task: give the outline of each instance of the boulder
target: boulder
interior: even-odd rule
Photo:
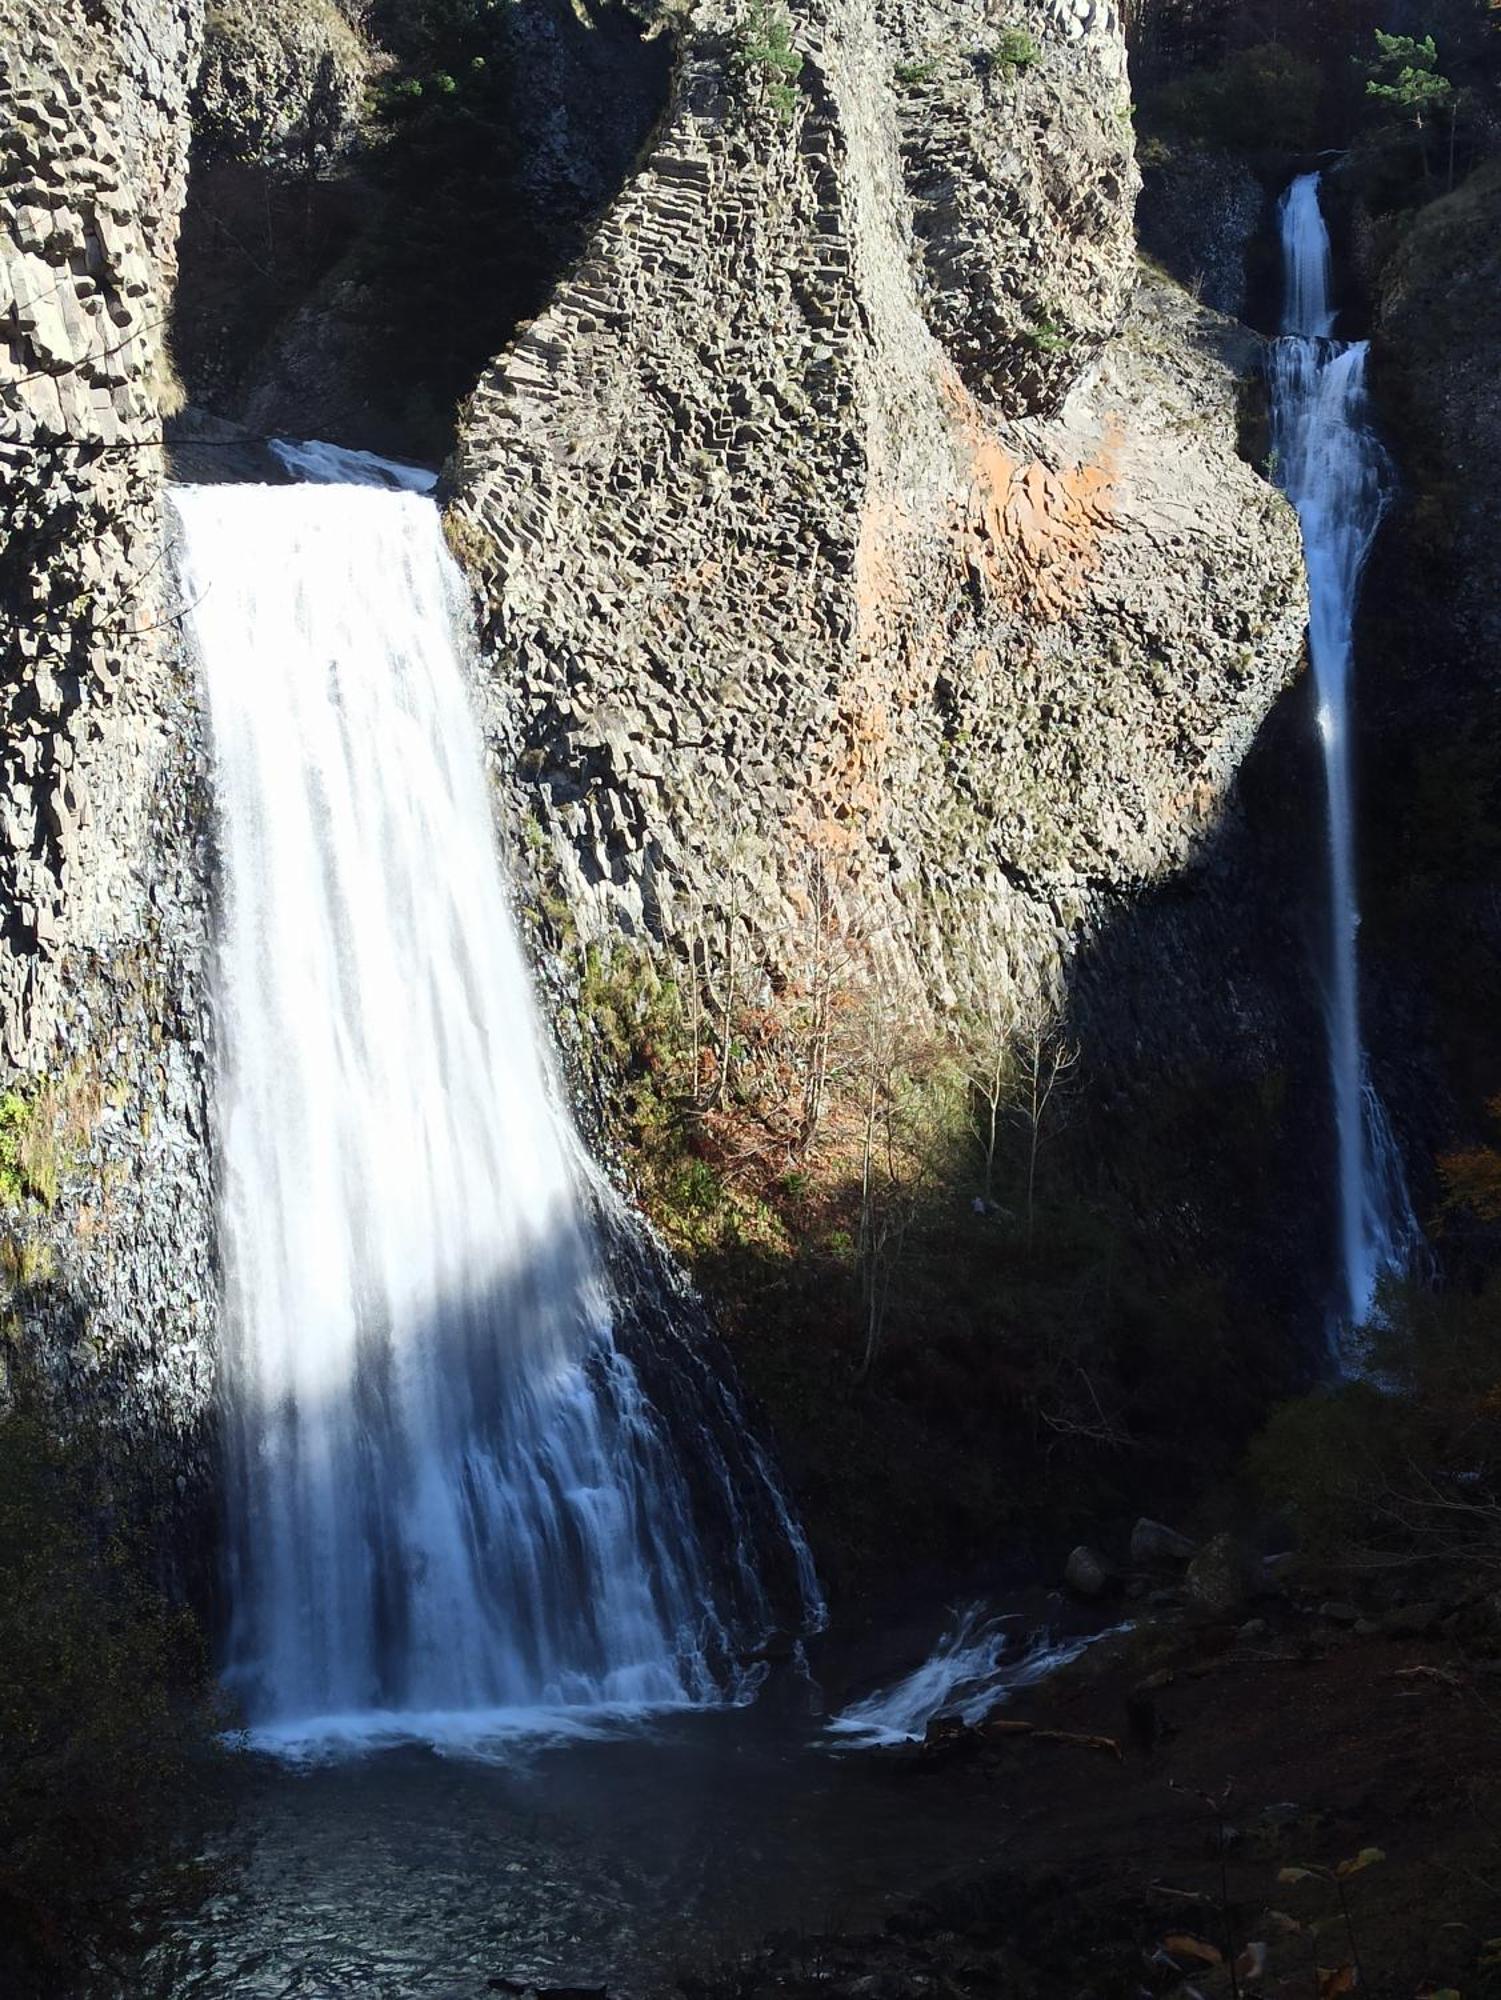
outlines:
[[[1185,1564],[1192,1560],[1197,1551],[1197,1545],[1191,1540],[1159,1522],[1143,1517],[1135,1523],[1130,1540],[1130,1554],[1133,1564],[1143,1567],[1162,1567]]]
[[[1112,1578],[1103,1558],[1089,1546],[1080,1544],[1069,1555],[1065,1568],[1065,1583],[1080,1596],[1093,1599],[1103,1596],[1109,1588]]]
[[[1265,1588],[1272,1591],[1285,1591],[1291,1582],[1299,1564],[1299,1556],[1297,1550],[1284,1550],[1264,1558],[1261,1567],[1262,1583]]]
[[[1437,1602],[1420,1602],[1398,1606],[1386,1612],[1380,1621],[1380,1629],[1389,1636],[1400,1637],[1424,1636],[1434,1630],[1443,1614],[1443,1606]]]
[[[1233,1535],[1223,1532],[1205,1544],[1188,1565],[1186,1581],[1190,1601],[1201,1609],[1221,1613],[1237,1610],[1250,1598],[1260,1570]]]

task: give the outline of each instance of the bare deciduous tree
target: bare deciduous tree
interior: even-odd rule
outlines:
[[[801,896],[802,918],[793,942],[799,997],[797,1034],[801,1097],[796,1153],[805,1154],[814,1142],[826,1111],[830,1085],[858,1061],[858,1051],[845,1046],[852,998],[869,976],[868,927],[862,912],[841,889],[829,859],[817,848],[808,855]]]
[[[970,1127],[981,1150],[983,1165],[983,1198],[987,1208],[994,1205],[994,1178],[1001,1129],[1014,1084],[1014,1057],[1012,1045],[1015,1006],[1009,993],[996,988],[981,1006],[967,1014],[957,1030],[957,1062],[967,1090]]]
[[[1035,1203],[1038,1161],[1044,1141],[1058,1121],[1062,1100],[1072,1082],[1080,1057],[1079,1045],[1068,1041],[1058,1011],[1046,995],[1040,995],[1020,1011],[1012,1037],[1017,1081],[1009,1112],[1023,1132],[1026,1149],[1025,1209],[1027,1246],[1030,1253],[1035,1241]]]

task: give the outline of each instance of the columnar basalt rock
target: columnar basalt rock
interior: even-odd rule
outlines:
[[[7,1365],[24,1358],[69,1398],[96,1396],[143,1435],[193,1430],[204,1413],[213,1286],[204,1048],[205,892],[196,695],[175,645],[161,497],[161,415],[172,381],[162,335],[186,165],[187,89],[201,25],[197,0],[118,0],[100,10],[3,0],[0,9],[4,190],[0,198],[0,468],[7,510],[0,560],[0,652],[5,724],[0,743],[0,1031],[10,1130],[50,1164],[2,1215]]]
[[[1296,528],[1283,502],[1236,452],[1238,401],[1257,343],[1159,278],[1137,282],[1129,219],[1136,185],[1120,29],[1104,6],[1071,13],[821,0],[791,17],[804,62],[786,119],[736,54],[746,32],[732,5],[695,12],[658,140],[551,304],[482,380],[468,408],[453,472],[452,536],[482,585],[491,723],[586,938],[622,931],[686,949],[686,937],[751,930],[772,981],[811,867],[828,869],[883,929],[886,959],[941,1007],[1001,981],[1039,984],[1090,926],[1186,861],[1228,806],[1237,762],[1300,658],[1303,610]]]
[[[504,782],[533,825],[586,939],[631,935],[655,949],[749,933],[773,982],[816,875],[861,912],[895,974],[941,1009],[1003,983],[1034,987],[1145,888],[1182,870],[1231,805],[1236,766],[1299,657],[1302,620],[1297,534],[1282,501],[1236,453],[1237,404],[1255,343],[1157,277],[1138,282],[1130,226],[1135,180],[1120,29],[1107,0],[1020,0],[1003,15],[974,0],[802,0],[788,20],[804,66],[786,85],[740,0],[710,0],[668,22],[680,49],[669,108],[645,156],[550,302],[478,384],[451,472],[453,538],[483,587],[486,663],[479,685]],[[207,826],[194,681],[177,647],[157,440],[172,377],[162,344],[186,165],[200,0],[106,0],[103,8],[0,0],[7,175],[0,199],[0,402],[8,515],[0,571],[7,727],[0,748],[0,1041],[26,1117],[43,1124],[55,1170],[1,1221],[8,1315],[67,1394],[107,1389],[118,1409],[183,1438],[205,1416],[214,1294],[207,1086]],[[245,27],[246,89],[223,44],[213,101],[260,146],[297,145],[299,107],[263,99],[261,17]]]
[[[888,9],[892,37],[902,53],[892,73],[904,175],[922,268],[923,312],[970,386],[1002,415],[1054,414],[1083,369],[1120,327],[1133,269],[1132,209],[1137,185],[1124,48],[1114,10],[1093,0],[1065,0],[1057,9],[1019,11],[1014,20],[966,0]]]
[[[222,0],[210,10],[193,96],[194,127],[201,159],[277,159],[308,172],[343,145],[360,123],[373,69],[372,52],[334,0]]]

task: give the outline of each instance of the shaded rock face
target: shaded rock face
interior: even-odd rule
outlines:
[[[1501,432],[1501,381],[1496,364],[1501,344],[1501,162],[1480,168],[1470,183],[1419,213],[1379,273],[1373,364],[1375,384],[1410,480],[1405,536],[1392,534],[1390,553],[1399,557],[1404,538],[1418,544],[1412,581],[1424,601],[1423,623],[1435,617],[1460,669],[1493,679],[1501,652],[1501,553],[1495,532],[1493,478]]]
[[[354,28],[332,0],[278,0],[270,7],[215,8],[194,99],[194,144],[173,335],[194,403],[257,432],[309,436],[436,461],[449,446],[456,406],[520,319],[540,309],[557,274],[580,252],[588,226],[620,186],[664,101],[672,38],[613,0],[581,10],[562,0],[511,0],[473,18],[463,47],[447,48],[398,4],[348,9]],[[463,73],[446,117],[418,87],[440,59]],[[380,84],[416,89],[404,116],[378,111]],[[469,92],[473,64],[486,80]]]
[[[325,156],[337,152],[357,127],[374,65],[369,47],[332,0],[218,0],[210,10],[192,100],[194,133],[201,163],[221,159],[279,159],[308,172]]]
[[[1362,679],[1362,836],[1368,883],[1361,944],[1370,965],[1371,1030],[1385,1090],[1403,1132],[1434,1152],[1452,1147],[1459,1132],[1493,1138],[1483,1107],[1497,1090],[1494,1024],[1501,1001],[1501,912],[1495,895],[1501,774],[1501,556],[1495,529],[1495,469],[1501,449],[1501,162],[1491,161],[1456,190],[1415,213],[1387,256],[1368,272],[1375,302],[1370,379],[1399,474],[1398,491],[1368,573],[1358,642]]]
[[[1159,262],[1208,308],[1239,319],[1248,319],[1250,251],[1266,217],[1267,193],[1243,159],[1236,155],[1182,145],[1151,160],[1143,167],[1142,190],[1137,210],[1137,235],[1143,251]]]
[[[172,394],[161,339],[186,162],[187,93],[201,22],[191,0],[128,0],[100,9],[3,0],[0,22],[5,107],[0,273],[12,311],[0,344],[7,530],[0,552],[0,649],[6,717],[0,753],[0,1034],[5,1084],[22,1098],[31,1190],[3,1213],[6,1367],[39,1370],[61,1397],[99,1401],[136,1441],[175,1438],[174,1465],[193,1468],[206,1400],[212,1301],[212,1215],[205,1093],[206,878],[196,692],[172,641],[160,479],[161,406]]]
[[[1247,1602],[1257,1581],[1257,1567],[1232,1534],[1223,1533],[1211,1539],[1189,1562],[1186,1574],[1186,1584],[1190,1601],[1208,1613],[1226,1614],[1238,1610]]]
[[[359,139],[378,62],[375,52],[333,0],[225,0],[211,7],[191,95],[192,143],[172,315],[172,344],[192,401],[222,418],[239,416],[254,387],[264,348],[282,322],[324,281],[369,219],[373,199],[346,172],[346,158]]]
[[[1228,810],[1235,767],[1299,659],[1303,613],[1297,532],[1285,504],[1235,453],[1239,384],[1257,365],[1256,343],[1159,278],[1136,279],[1129,227],[1134,188],[1120,35],[1103,11],[1075,35],[1040,8],[1026,14],[1040,58],[1019,72],[977,72],[966,52],[996,32],[982,9],[918,18],[850,1],[798,15],[794,36],[806,59],[787,123],[733,81],[721,16],[699,15],[658,141],[550,305],[478,385],[453,467],[453,535],[484,590],[493,734],[518,767],[582,933],[684,941],[749,929],[771,973],[814,870],[836,873],[849,900],[878,915],[887,960],[940,1006],[1006,982],[1037,983],[1093,924],[1190,860]],[[1038,308],[1023,249],[1051,215],[1063,233],[1046,254],[1053,323],[1075,333],[1044,353],[1021,331]],[[942,216],[931,197],[946,148],[955,204]],[[1076,125],[1087,170],[1077,199],[1067,194]],[[915,92],[899,80],[932,62]]]

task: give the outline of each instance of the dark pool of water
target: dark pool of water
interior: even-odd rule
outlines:
[[[929,1773],[880,1753],[830,1753],[809,1685],[788,1674],[749,1710],[672,1716],[595,1741],[510,1747],[491,1761],[408,1746],[301,1769],[250,1756],[241,1768],[247,1864],[235,1887],[195,1926],[171,1992],[195,2000],[480,1999],[494,1978],[609,1987],[613,1996],[644,1996],[672,1990],[677,1973],[780,1930],[816,1931],[867,1924],[905,1895],[1013,1852],[1006,1798],[978,1772]]]

